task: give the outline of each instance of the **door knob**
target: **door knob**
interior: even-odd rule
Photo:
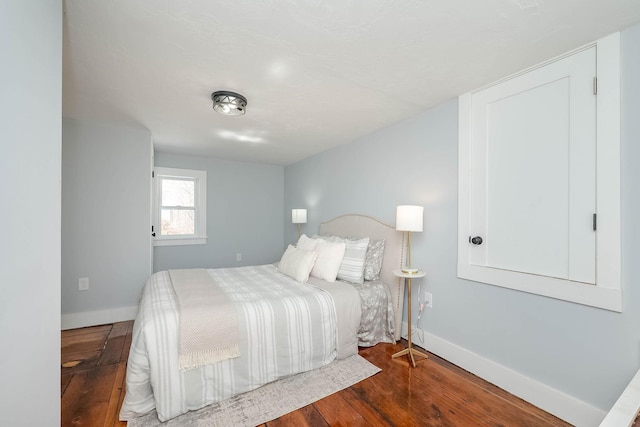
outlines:
[[[482,237],[478,236],[472,237],[470,235],[469,240],[469,242],[475,245],[481,245],[483,241]]]

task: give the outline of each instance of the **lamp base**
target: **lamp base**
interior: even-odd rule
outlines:
[[[392,355],[392,359],[400,356],[407,355],[414,368],[416,367],[416,358],[419,357],[426,359],[429,357],[425,354],[417,350],[410,345],[410,346],[403,350]]]
[[[400,270],[404,273],[410,274],[414,274],[418,272],[418,269],[416,268],[412,268],[404,267]]]

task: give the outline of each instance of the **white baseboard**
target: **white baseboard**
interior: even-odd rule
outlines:
[[[122,307],[110,309],[75,313],[61,314],[61,329],[64,330],[105,324],[136,319],[135,318],[137,313],[137,306],[132,306],[128,307]]]
[[[605,417],[606,412],[583,401],[510,369],[484,357],[423,330],[419,329],[417,334],[413,334],[413,343],[480,377],[485,380],[574,425],[580,427],[598,426]],[[406,338],[407,330],[407,323],[403,321],[402,336]],[[421,334],[424,338],[424,343],[420,338]]]
[[[620,396],[603,421],[600,425],[600,427],[607,427],[632,426],[640,410],[640,370],[638,370],[631,381]]]

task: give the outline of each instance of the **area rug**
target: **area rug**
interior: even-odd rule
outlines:
[[[163,423],[159,421],[155,412],[146,415],[128,422],[128,427],[164,427],[187,426],[202,427],[255,426],[270,421],[353,385],[375,374],[381,370],[358,355],[341,360],[337,360],[321,368],[282,379],[219,403],[185,414]]]

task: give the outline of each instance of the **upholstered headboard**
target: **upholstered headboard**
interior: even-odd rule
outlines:
[[[365,215],[347,214],[335,218],[320,224],[320,234],[329,234],[344,237],[368,237],[373,240],[385,240],[385,247],[380,279],[390,288],[395,314],[395,339],[399,340],[401,335],[404,298],[404,282],[393,274],[393,269],[400,269],[404,263],[405,255],[404,233],[398,231],[393,227],[383,223],[374,218]]]

